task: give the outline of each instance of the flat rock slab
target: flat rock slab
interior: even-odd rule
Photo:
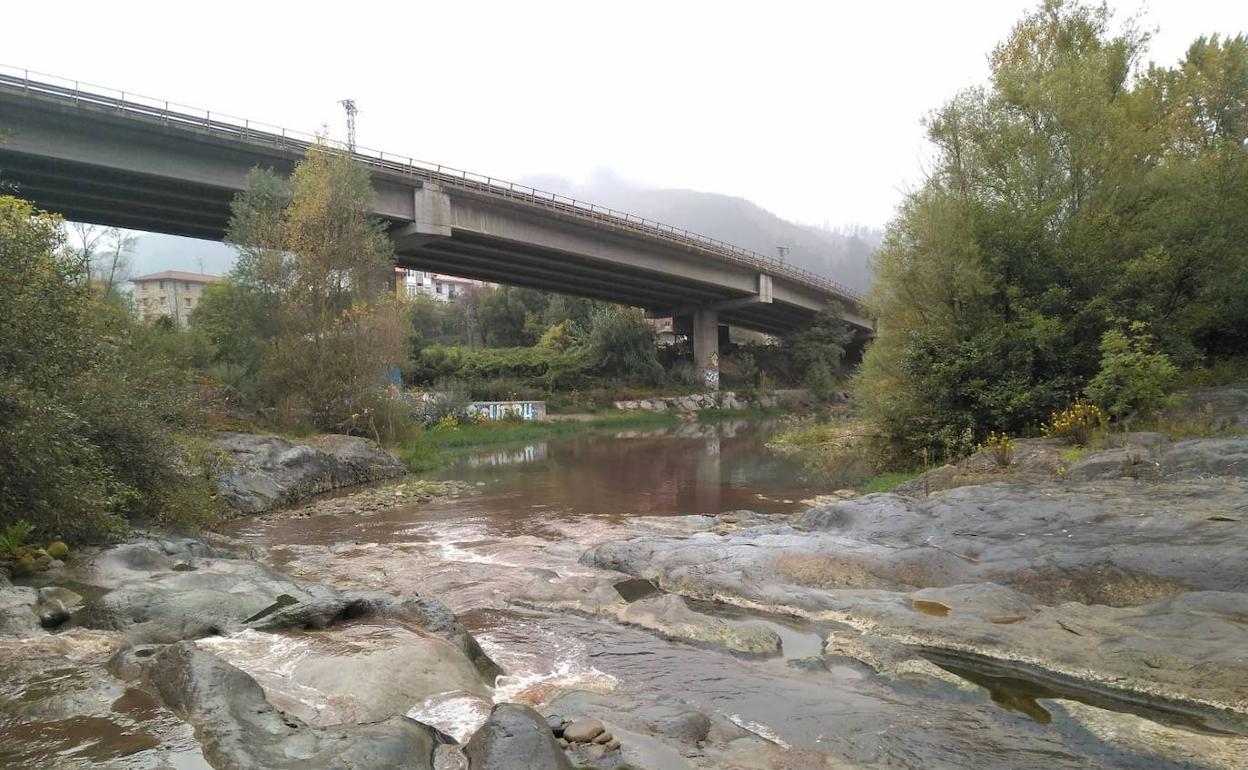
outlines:
[[[179,541],[148,540],[111,547],[93,556],[75,574],[77,580],[113,589],[86,604],[77,619],[88,626],[125,631],[133,641],[166,643],[249,630],[322,629],[342,621],[384,617],[437,637],[452,645],[490,684],[502,672],[447,606],[435,598],[416,596],[403,598],[375,591],[340,591],[324,584],[292,578],[255,561],[240,558],[192,540]]]
[[[988,583],[911,593],[912,604],[849,602],[839,620],[862,632],[906,645],[909,649],[947,652],[949,659],[990,660],[1023,670],[1039,670],[1146,703],[1156,698],[1229,714],[1241,730],[1248,731],[1248,594],[1195,591],[1137,607],[1117,608],[1070,603],[1031,610],[1015,591]],[[912,605],[915,597],[939,598],[951,608],[947,613],[933,613]],[[841,648],[841,639],[835,634],[828,647]]]
[[[621,580],[610,575],[600,576],[578,576],[556,579],[538,578],[510,598],[512,602],[523,605],[558,610],[566,610],[588,615],[607,617],[656,632],[664,637],[721,647],[734,652],[761,655],[776,655],[781,653],[781,639],[774,631],[760,623],[729,624],[722,619],[692,610],[682,597],[672,594],[657,594],[628,603],[616,588]]]
[[[953,489],[919,500],[880,493],[809,510],[796,523],[758,526],[722,534],[708,532],[686,537],[657,535],[606,543],[589,550],[582,559],[587,564],[656,581],[663,589],[700,598],[735,597],[767,607],[817,611],[825,606],[823,591],[834,589],[912,590],[985,581],[1008,585],[1047,604],[1075,601],[1123,606],[1151,601],[1187,590],[1248,591],[1248,480],[1213,478],[1154,482],[1123,480],[1069,484],[991,484]]]

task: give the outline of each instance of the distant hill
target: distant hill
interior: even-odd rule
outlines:
[[[557,176],[535,176],[522,180],[527,185],[635,214],[715,238],[771,256],[777,254],[776,246],[788,246],[787,261],[861,291],[868,289],[873,279],[866,262],[880,244],[883,232],[877,228],[855,227],[832,229],[789,222],[745,199],[719,194],[680,189],[647,189],[622,180],[607,172],[599,172],[585,185],[578,185]]]

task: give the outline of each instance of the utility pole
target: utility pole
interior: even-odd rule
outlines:
[[[349,152],[354,152],[356,145],[356,117],[358,109],[353,99],[344,99],[339,102],[345,109],[347,116],[347,144]]]
[[[786,261],[786,256],[791,250],[791,246],[778,245],[775,247],[778,254],[780,262],[783,263]]]

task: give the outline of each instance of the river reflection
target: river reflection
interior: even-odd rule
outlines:
[[[635,515],[712,514],[745,508],[762,512],[790,512],[801,508],[801,500],[817,493],[818,485],[804,479],[802,463],[770,451],[765,444],[779,426],[730,420],[722,423],[690,423],[670,429],[591,434],[469,453],[444,471],[443,476],[505,491],[505,502],[499,506],[513,511],[542,507],[550,513],[589,514],[626,513]]]

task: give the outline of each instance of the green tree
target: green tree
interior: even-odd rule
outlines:
[[[591,313],[580,354],[592,369],[602,375],[636,381],[655,382],[662,377],[662,369],[658,362],[654,328],[645,320],[640,310],[608,305],[597,308]]]
[[[0,410],[0,525],[24,519],[35,524],[40,539],[92,537],[123,528],[128,520],[194,523],[212,517],[207,476],[192,474],[174,433],[193,421],[183,372],[177,367],[160,330],[136,324],[126,309],[94,297],[88,278],[88,255],[66,248],[61,220],[15,198],[0,196],[0,268],[6,277],[0,288]]]
[[[312,146],[287,181],[264,169],[251,172],[247,189],[234,200],[228,238],[240,254],[228,281],[207,293],[193,320],[211,340],[218,353],[217,372],[275,412],[278,421],[288,424],[306,424],[322,429],[382,433],[374,418],[383,412],[393,422],[384,387],[405,357],[413,328],[408,310],[387,291],[393,276],[393,250],[382,223],[373,213],[373,194],[368,172],[345,154],[320,144]],[[383,431],[392,434],[400,427],[388,424]]]
[[[544,323],[545,313],[552,295],[537,290],[511,286],[501,286],[485,293],[480,306],[480,323],[482,336],[486,345],[494,347],[525,347],[534,345],[549,324]]]
[[[1021,20],[990,57],[992,76],[987,86],[960,92],[930,116],[926,129],[937,150],[930,177],[904,201],[874,261],[878,280],[868,300],[881,332],[866,354],[857,391],[866,412],[902,450],[951,446],[950,436],[1024,433],[1072,401],[1102,368],[1101,339],[1120,316],[1139,319],[1155,333],[1160,352],[1193,363],[1203,356],[1248,352],[1248,147],[1243,105],[1248,86],[1245,38],[1201,38],[1177,68],[1138,68],[1149,38],[1129,25],[1112,34],[1107,7],[1048,0]]]
[[[846,347],[852,339],[852,332],[844,319],[844,308],[835,302],[817,314],[806,326],[791,334],[785,340],[785,344],[790,350],[803,380],[813,377],[818,383],[816,387],[821,391],[830,391],[830,383],[839,369]]]

